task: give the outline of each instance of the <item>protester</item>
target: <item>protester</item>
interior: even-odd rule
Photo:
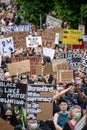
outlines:
[[[81,107],[77,105],[73,106],[72,107],[70,110],[70,114],[71,118],[67,123],[66,122],[63,128],[63,130],[74,130],[76,124],[77,124],[81,117]]]
[[[66,100],[62,99],[59,101],[59,106],[60,110],[57,114],[56,112],[53,118],[53,120],[56,130],[62,130],[62,129],[67,121],[69,120],[69,114],[67,110],[68,110],[68,105]]]

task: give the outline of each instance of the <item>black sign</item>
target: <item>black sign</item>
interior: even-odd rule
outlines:
[[[10,102],[11,104],[20,105],[24,105],[26,97],[27,84],[26,86],[26,84],[18,83],[4,81],[0,81],[0,103],[2,104],[3,103]]]

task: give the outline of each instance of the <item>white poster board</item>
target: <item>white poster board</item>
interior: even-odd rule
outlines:
[[[50,48],[47,48],[43,47],[43,55],[46,56],[50,57],[51,60],[53,60],[55,52],[55,50]]]
[[[59,44],[59,33],[56,33],[55,38],[55,44]]]
[[[6,56],[10,55],[13,51],[14,53],[14,47],[13,38],[11,37],[6,38],[0,39],[0,51],[4,56],[8,55]]]
[[[28,36],[30,37],[26,37],[26,46],[29,47],[39,47],[37,46],[42,45],[42,41],[41,36],[36,37]]]

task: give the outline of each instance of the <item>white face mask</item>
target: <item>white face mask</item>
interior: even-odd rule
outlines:
[[[76,82],[75,80],[76,84],[81,84],[81,80],[76,80]]]
[[[33,123],[30,125],[30,129],[35,130],[38,128],[38,123],[36,122],[37,123]]]

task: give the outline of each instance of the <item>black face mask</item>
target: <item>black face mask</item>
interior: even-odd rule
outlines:
[[[12,118],[12,115],[6,115],[6,119],[9,120],[13,119]]]

